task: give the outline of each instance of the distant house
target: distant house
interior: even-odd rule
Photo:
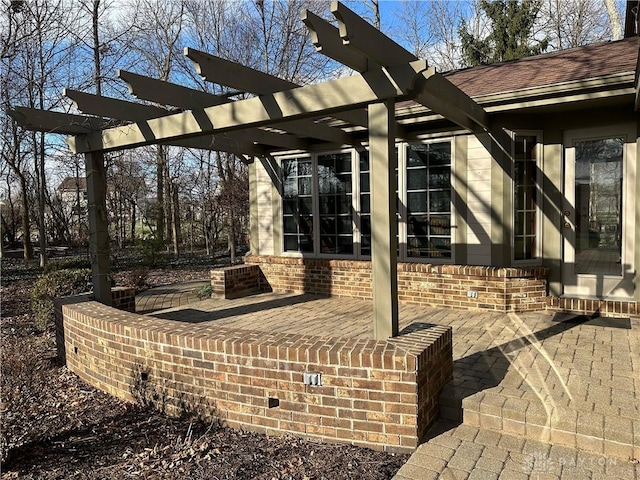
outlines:
[[[80,214],[82,216],[86,215],[87,209],[87,185],[85,177],[66,177],[60,184],[57,189],[62,206],[67,217],[68,216],[77,216]]]

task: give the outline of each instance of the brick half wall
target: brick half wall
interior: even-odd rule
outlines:
[[[228,426],[272,434],[290,434],[321,441],[341,442],[391,451],[411,451],[416,447],[430,425],[438,416],[438,396],[443,387],[452,378],[452,333],[450,327],[416,323],[402,335],[386,341],[264,333],[199,324],[188,324],[133,314],[90,301],[61,305],[67,367],[88,383],[125,400],[155,399],[163,404],[167,413],[181,413],[184,409],[217,415]],[[304,385],[303,380],[305,372],[321,374],[321,386]]]
[[[450,265],[437,265],[418,263],[398,263],[398,296],[400,301],[432,307],[449,307],[474,310],[478,309],[505,312],[520,312],[546,309],[547,283],[547,269],[541,267],[531,268],[508,268]],[[246,264],[259,266],[264,279],[261,288],[267,288],[280,293],[310,293],[356,297],[366,299],[372,299],[371,276],[371,262],[365,261],[311,259],[288,257],[247,255],[245,259]]]

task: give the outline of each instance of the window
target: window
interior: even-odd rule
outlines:
[[[370,183],[370,168],[368,151],[359,152],[360,184],[360,253],[364,256],[371,256],[371,206]]]
[[[282,161],[283,181],[283,252],[297,252],[316,255],[367,257],[371,255],[371,214],[370,165],[368,152],[345,152],[287,159]],[[445,142],[411,145],[395,150],[400,168],[396,168],[398,186],[397,206],[400,213],[398,229],[398,251],[400,259],[451,259],[451,143]]]
[[[311,158],[295,158],[282,161],[283,181],[283,217],[284,251],[296,251],[308,253],[314,252],[313,231],[313,172]]]
[[[538,168],[538,140],[536,135],[526,135],[516,134],[514,144],[514,261],[534,260],[538,257],[537,246],[538,216],[537,212],[538,204],[537,174]]]
[[[407,257],[438,258],[451,258],[451,147],[449,142],[407,146],[406,171],[406,198],[407,218],[406,222],[407,240]]]
[[[354,254],[352,208],[352,167],[351,152],[329,155],[319,155],[317,161],[317,178],[319,213],[320,253],[331,254]]]
[[[370,173],[369,152],[365,150],[359,153],[360,179],[360,253],[364,256],[371,256],[371,205],[370,182]],[[400,203],[396,195],[396,211],[399,213]],[[399,246],[399,238],[397,234],[396,239],[396,243],[398,246],[398,256],[400,255]],[[397,166],[398,160],[398,147],[395,151]],[[398,168],[396,167],[396,184],[398,184]]]

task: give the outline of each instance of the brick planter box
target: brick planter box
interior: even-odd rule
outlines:
[[[416,447],[430,425],[438,417],[438,394],[453,375],[451,327],[414,323],[410,332],[386,341],[279,334],[230,329],[213,325],[183,323],[128,313],[91,301],[61,305],[67,367],[92,385],[123,399],[161,399],[167,413],[179,413],[185,409],[218,415],[228,426],[272,434],[290,434],[321,441],[342,442],[392,451],[411,451]],[[319,385],[310,386],[303,382],[305,373],[321,374]]]
[[[478,309],[505,312],[518,312],[546,309],[547,284],[545,268],[502,268],[477,266],[437,265],[417,263],[399,263],[398,268],[398,296],[400,301],[432,307],[450,307],[473,310]],[[283,293],[312,293],[356,297],[366,299],[372,299],[371,278],[371,263],[367,261],[355,261],[248,255],[245,259],[246,265],[258,265],[263,277],[260,289]]]

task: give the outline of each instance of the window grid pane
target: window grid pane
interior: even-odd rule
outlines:
[[[283,211],[284,251],[295,251],[309,253],[314,252],[313,239],[313,211],[312,166],[310,158],[296,158],[282,161],[283,181]]]
[[[371,256],[371,205],[370,190],[370,168],[368,151],[363,151],[359,153],[360,177],[360,251],[361,255]]]
[[[537,161],[536,157],[537,139],[536,135],[516,135],[515,143],[514,172],[514,260],[531,260],[536,258],[536,231],[537,217],[536,213],[537,205],[537,194],[536,181]]]
[[[364,256],[370,256],[372,239],[371,236],[371,205],[370,182],[370,173],[369,152],[365,150],[359,153],[360,177],[360,254]],[[399,235],[396,234],[397,255],[400,256],[399,241]],[[396,211],[399,212],[399,203],[398,190],[396,190]],[[398,170],[396,166],[396,185],[398,185]],[[398,147],[395,151],[397,166],[398,152]]]
[[[448,142],[407,146],[407,164],[406,168],[407,186],[407,256],[425,258],[451,258],[451,148]]]
[[[318,156],[318,167],[317,174],[319,211],[320,247],[320,253],[331,254],[353,254],[352,188],[351,153],[339,153],[341,154],[322,155]]]

